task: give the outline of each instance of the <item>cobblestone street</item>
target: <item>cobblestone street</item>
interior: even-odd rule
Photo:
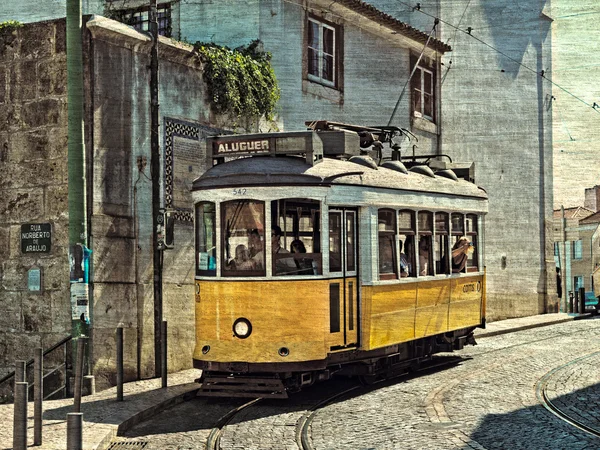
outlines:
[[[366,389],[362,388],[347,396],[316,411],[309,429],[309,438],[314,449],[520,449],[594,449],[600,446],[599,439],[562,421],[543,406],[536,396],[536,389],[541,379],[555,369],[547,378],[546,392],[555,404],[591,427],[598,426],[598,408],[600,401],[600,376],[597,369],[600,355],[592,355],[600,349],[600,338],[597,333],[598,320],[572,322],[481,339],[476,347],[468,347],[456,353],[466,359],[457,366],[412,378],[403,378]],[[221,449],[298,449],[297,422],[320,400],[337,389],[342,390],[352,384],[342,379],[331,383],[319,385],[287,401],[265,401],[242,411],[224,429],[220,442]],[[149,449],[204,449],[209,435],[219,418],[246,401],[196,398],[160,414],[153,419],[134,428],[118,440],[146,442]]]

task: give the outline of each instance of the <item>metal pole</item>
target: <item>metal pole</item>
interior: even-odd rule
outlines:
[[[117,372],[116,374],[117,380],[117,401],[123,401],[123,326],[118,326],[116,335],[117,355],[117,362],[116,360],[117,368],[116,367]]]
[[[162,359],[162,387],[165,388],[167,387],[167,371],[168,373],[167,366],[167,321],[162,321],[162,344],[161,349]]]
[[[74,413],[67,413],[67,450],[82,450],[83,446],[82,434],[83,420],[83,414],[79,412]]]
[[[568,313],[572,313],[573,311],[573,294],[570,290],[568,297],[569,298],[567,306],[567,311]]]
[[[15,363],[15,376],[14,381],[16,387],[16,383],[23,382],[27,382],[26,373],[26,361],[22,360],[17,360]]]
[[[43,348],[36,348],[34,355],[34,446],[42,445],[42,423],[43,401]]]
[[[579,308],[579,314],[584,314],[585,312],[585,288],[583,287],[582,286],[579,290],[579,299],[580,303]]]
[[[574,313],[578,313],[579,301],[579,289],[576,289],[574,292],[573,312]]]
[[[79,337],[77,343],[77,350],[76,369],[75,374],[74,397],[74,412],[80,413],[81,409],[82,383],[83,372],[84,352],[85,342],[87,338],[83,337]]]
[[[149,30],[153,40],[151,50],[150,73],[151,127],[150,133],[151,141],[151,168],[152,190],[152,220],[153,225],[152,234],[153,256],[154,315],[155,349],[155,377],[161,372],[161,326],[163,309],[162,294],[162,252],[158,247],[157,227],[161,204],[160,193],[160,162],[159,139],[159,106],[158,83],[158,35],[157,0],[150,0],[149,21]]]
[[[27,414],[28,392],[28,384],[25,382],[16,382],[15,387],[13,435],[13,450],[25,450],[27,447]]]

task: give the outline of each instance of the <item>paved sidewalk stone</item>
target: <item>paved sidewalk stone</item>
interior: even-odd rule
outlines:
[[[92,396],[82,397],[81,410],[83,417],[83,449],[106,449],[114,436],[157,413],[161,410],[184,400],[187,395],[194,395],[199,386],[194,380],[199,377],[200,371],[193,369],[168,375],[168,388],[161,388],[161,379],[144,380],[124,384],[124,402],[116,402],[116,387],[99,392]],[[42,450],[58,450],[66,448],[66,414],[73,411],[73,398],[61,400],[45,401],[43,405],[43,427],[42,432],[43,446],[34,448]],[[0,405],[0,449],[12,449],[14,404]],[[29,402],[28,415],[28,446],[33,445],[33,402]]]

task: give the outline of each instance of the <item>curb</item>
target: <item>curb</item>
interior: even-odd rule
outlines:
[[[193,399],[200,388],[199,386],[190,386],[190,390],[185,391],[151,406],[136,413],[118,425],[115,424],[109,432],[107,432],[100,442],[93,447],[94,450],[106,450],[111,444],[113,439],[120,434],[125,432],[132,428],[136,425],[147,420],[153,416],[161,412],[166,409],[186,401]]]
[[[578,317],[572,317],[546,322],[529,324],[516,327],[493,331],[479,333],[475,335],[475,339],[495,336],[520,331],[536,328],[552,325],[568,322],[570,321],[584,319],[588,315],[583,315]]]

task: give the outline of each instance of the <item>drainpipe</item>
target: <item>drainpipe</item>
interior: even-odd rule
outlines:
[[[160,192],[160,163],[159,140],[159,108],[158,85],[158,37],[157,0],[150,0],[149,29],[153,41],[151,50],[150,73],[151,126],[151,163],[153,228],[152,233],[153,257],[154,317],[154,326],[155,346],[154,350],[155,362],[155,377],[161,376],[161,359],[163,307],[162,288],[162,251],[159,247],[157,231],[159,224],[159,217],[161,205]]]
[[[86,251],[87,237],[86,194],[84,134],[83,110],[83,72],[81,0],[68,0],[66,12],[67,69],[68,121],[68,201],[69,223],[69,257],[71,268],[71,281],[74,280],[73,272],[85,272],[84,257]],[[72,333],[74,338],[84,335],[88,335],[89,327],[89,308],[82,321],[80,317],[72,319]],[[87,283],[87,276],[82,276],[81,283]],[[78,286],[80,298],[86,296],[81,293],[81,286]],[[72,292],[76,283],[70,283]],[[80,301],[79,306],[84,305]]]

